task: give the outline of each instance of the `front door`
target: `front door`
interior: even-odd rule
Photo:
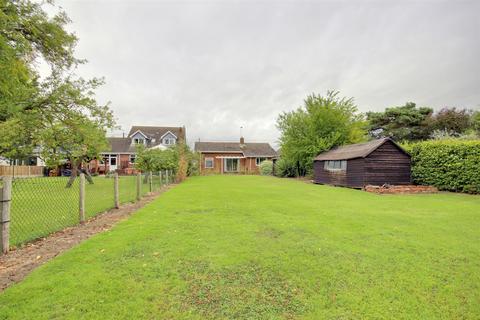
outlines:
[[[117,169],[117,155],[110,154],[105,156],[105,162],[108,166],[108,170],[111,171],[113,171]]]
[[[224,164],[225,172],[238,172],[239,170],[239,159],[230,159],[228,158],[223,160],[226,162]]]

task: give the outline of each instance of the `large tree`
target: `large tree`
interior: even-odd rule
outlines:
[[[434,130],[441,131],[450,136],[459,136],[464,133],[472,127],[472,111],[467,109],[461,109],[444,107],[436,113],[435,113],[431,120],[430,127]]]
[[[324,96],[313,94],[307,97],[303,106],[293,111],[280,114],[277,120],[277,126],[281,133],[280,142],[282,158],[286,162],[291,163],[295,168],[297,175],[306,175],[312,167],[313,159],[318,153],[328,150],[335,146],[362,141],[365,136],[363,117],[357,112],[357,108],[352,98],[340,97],[338,92],[334,91],[330,91]]]
[[[473,113],[471,119],[471,123],[472,129],[474,129],[475,130],[477,135],[480,137],[480,111],[477,111]]]
[[[77,40],[75,35],[66,31],[65,27],[70,21],[65,12],[59,11],[50,17],[43,8],[44,2],[34,2],[27,0],[0,0],[0,134],[0,154],[12,158],[24,157],[30,153],[35,146],[42,150],[42,156],[53,166],[66,158],[72,162],[74,175],[84,162],[98,155],[106,146],[105,130],[114,126],[113,115],[108,105],[100,105],[95,101],[94,90],[103,83],[101,79],[85,80],[76,76],[74,72],[78,65],[86,61],[74,57],[74,50]],[[40,62],[49,66],[49,74],[40,76],[37,66]],[[53,5],[53,1],[48,1],[47,5]]]
[[[431,132],[431,128],[429,124],[434,109],[427,107],[417,107],[415,103],[409,102],[402,106],[392,107],[388,108],[383,112],[367,112],[367,116],[369,133],[373,138],[386,137],[391,137],[396,140],[402,141],[407,140],[411,141],[427,139]]]

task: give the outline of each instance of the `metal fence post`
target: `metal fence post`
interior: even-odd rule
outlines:
[[[117,210],[120,206],[119,201],[119,177],[117,172],[115,172],[114,177],[114,205]]]
[[[10,218],[11,195],[12,187],[12,178],[8,177],[3,177],[3,186],[0,190],[0,213],[1,233],[0,237],[1,237],[0,249],[3,254],[7,254],[9,250],[9,240]]]
[[[80,172],[79,196],[79,217],[80,223],[84,223],[85,221],[85,174]]]
[[[153,174],[151,170],[149,173],[149,192],[152,192],[153,190]]]
[[[136,198],[138,202],[141,198],[141,173],[139,173],[137,174],[136,187],[137,194]]]
[[[169,170],[166,170],[166,185],[170,184],[169,183]]]

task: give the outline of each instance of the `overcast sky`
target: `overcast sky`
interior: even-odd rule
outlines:
[[[104,76],[107,83],[98,93],[99,102],[110,101],[119,123],[125,132],[132,125],[186,126],[189,143],[199,139],[221,141],[238,139],[240,125],[247,141],[266,141],[276,145],[279,134],[275,126],[276,117],[281,112],[297,108],[308,94],[313,92],[322,94],[331,89],[339,90],[343,96],[354,97],[360,111],[379,110],[411,101],[438,109],[444,106],[453,106],[480,109],[480,1],[423,2],[349,1],[336,2],[296,1],[76,1],[57,1],[73,21],[70,27],[80,38],[76,56],[89,60],[77,71],[83,77]]]

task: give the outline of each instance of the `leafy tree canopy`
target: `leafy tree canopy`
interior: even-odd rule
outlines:
[[[471,118],[471,120],[472,128],[476,131],[477,135],[479,135],[480,137],[480,111],[475,111],[477,112],[474,112]]]
[[[433,113],[433,109],[428,107],[417,107],[415,103],[409,102],[402,106],[388,108],[383,112],[367,112],[368,127],[369,133],[373,138],[387,137],[391,137],[397,141],[408,140],[410,141],[427,139],[432,131],[429,125],[430,119]]]
[[[432,118],[430,126],[432,130],[437,130],[442,131],[452,136],[457,136],[462,134],[471,128],[471,121],[472,111],[466,109],[462,109],[452,108],[445,107],[436,113]]]
[[[39,148],[45,159],[52,165],[58,163],[61,158],[67,158],[78,164],[96,155],[106,147],[105,130],[114,126],[114,119],[108,105],[99,105],[94,98],[94,90],[104,82],[100,79],[85,80],[75,76],[74,71],[77,66],[86,61],[78,59],[74,56],[74,49],[78,39],[75,35],[66,31],[65,27],[70,21],[65,12],[59,11],[53,16],[49,16],[42,7],[45,3],[35,2],[28,0],[0,0],[0,134],[0,154],[12,158],[19,158],[30,154],[35,147]],[[45,62],[50,68],[50,74],[41,79],[37,68],[38,62]],[[48,5],[53,5],[53,1],[48,1]]]
[[[176,170],[178,167],[178,151],[174,148],[167,148],[166,150],[162,150],[157,148],[146,149],[143,145],[139,144],[137,147],[137,156],[135,162],[135,167],[140,170],[144,172],[157,172],[163,170]]]
[[[352,98],[340,97],[338,91],[330,91],[324,96],[312,94],[304,101],[304,105],[296,110],[280,114],[277,120],[277,126],[281,133],[280,142],[282,153],[282,157],[286,163],[294,164],[298,175],[305,175],[312,167],[313,158],[319,153],[330,149],[335,146],[362,141],[365,136],[363,117],[357,112],[357,108]]]

